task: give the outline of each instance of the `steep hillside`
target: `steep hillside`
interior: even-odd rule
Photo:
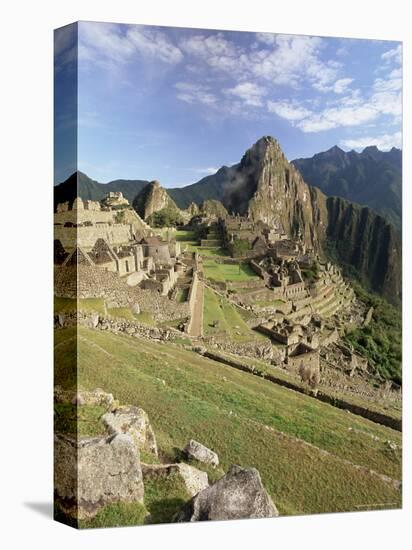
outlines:
[[[248,150],[237,167],[231,182],[226,186],[223,201],[228,210],[248,214],[252,219],[281,224],[289,235],[296,238],[302,237],[307,246],[324,255],[334,254],[334,259],[340,263],[352,266],[362,281],[373,290],[378,292],[394,303],[400,301],[401,291],[401,245],[399,235],[392,225],[369,208],[357,205],[340,198],[328,198],[320,190],[305,183],[298,170],[288,162],[276,140],[271,137],[264,137]]]
[[[205,177],[193,184],[180,188],[171,188],[167,190],[169,194],[180,208],[186,208],[193,202],[199,205],[209,199],[213,199],[222,201],[224,194],[226,185],[230,182],[237,165],[231,167],[223,166],[214,174]]]
[[[166,191],[158,181],[152,181],[140,191],[133,201],[133,206],[137,213],[146,221],[152,225],[174,225],[182,218],[182,214],[176,204]]]
[[[120,401],[141,407],[147,412],[156,435],[161,456],[169,463],[176,461],[176,453],[192,438],[203,443],[218,453],[222,468],[226,470],[232,463],[258,468],[264,484],[282,514],[315,513],[375,508],[378,503],[385,502],[400,506],[401,496],[395,482],[401,477],[401,438],[399,433],[306,396],[280,387],[265,380],[202,357],[179,346],[79,327],[77,332],[72,329],[56,331],[56,383],[64,389],[69,388],[70,350],[77,334],[78,358],[78,384],[88,391],[98,387],[115,395]],[[387,440],[397,443],[395,451],[388,450]]]
[[[100,201],[105,197],[108,192],[113,191],[121,191],[126,199],[127,198],[131,204],[136,196],[149,182],[145,180],[115,180],[105,184],[100,183],[90,178],[85,174],[80,171],[71,175],[68,179],[54,187],[54,208],[56,209],[57,204],[62,203],[67,201],[72,202],[78,196],[84,199]]]
[[[335,146],[330,149],[308,158],[297,159],[292,162],[300,171],[305,181],[311,185],[318,187],[328,196],[339,196],[372,208],[382,215],[399,229],[402,222],[402,154],[401,150],[394,148],[387,152],[380,151],[376,146],[367,147],[360,154],[354,151],[346,152]]]

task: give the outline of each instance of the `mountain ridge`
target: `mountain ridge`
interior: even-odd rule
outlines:
[[[293,159],[292,163],[298,168],[306,182],[321,189],[327,196],[338,196],[359,204],[370,207],[383,216],[400,231],[402,224],[402,151],[394,147],[388,151],[381,151],[375,146],[367,146],[359,153],[352,151],[346,152],[336,146],[308,158]]]
[[[368,206],[362,206],[341,197],[325,195],[321,189],[306,182],[299,169],[287,160],[278,142],[272,136],[264,136],[246,151],[239,163],[229,167],[223,167],[215,175],[209,176],[189,187],[204,199],[220,200],[229,213],[247,215],[253,220],[261,220],[271,225],[281,225],[290,238],[303,240],[307,246],[323,256],[330,257],[342,265],[346,265],[355,270],[360,279],[370,288],[394,303],[399,303],[401,296],[401,246],[400,235],[394,226]],[[79,193],[82,198],[100,198],[87,196],[83,193],[99,194],[112,190],[121,190],[133,205],[137,194],[148,188],[146,180],[116,180],[107,184],[100,184],[79,172],[78,183],[74,174],[71,180],[71,192]],[[329,156],[340,158],[343,164],[350,162],[349,154],[335,146],[329,152]],[[167,189],[167,194],[178,208],[182,208],[182,194],[179,203],[174,189]],[[366,150],[365,157],[379,156],[382,152],[374,148]],[[59,185],[54,201],[62,202],[59,198]],[[67,179],[63,189],[70,187]],[[209,196],[218,193],[218,198]],[[135,198],[128,198],[135,192]]]

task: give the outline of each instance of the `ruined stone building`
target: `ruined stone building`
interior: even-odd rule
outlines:
[[[166,241],[152,235],[152,230],[134,211],[121,193],[110,192],[101,203],[76,198],[71,205],[69,203],[59,204],[54,217],[55,243],[55,265],[63,268],[73,265],[79,265],[115,273],[122,277],[126,276],[128,285],[154,290],[162,295],[167,295],[176,283],[178,276],[176,262],[180,252],[180,244],[171,239]]]

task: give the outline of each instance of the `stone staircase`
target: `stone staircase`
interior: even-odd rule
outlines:
[[[212,224],[208,230],[208,234],[207,234],[206,238],[201,240],[200,243],[201,248],[212,249],[217,249],[222,246],[222,242],[220,232],[216,224]]]

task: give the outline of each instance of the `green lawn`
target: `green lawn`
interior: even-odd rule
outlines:
[[[232,340],[243,342],[248,341],[265,340],[267,338],[253,330],[246,324],[239,310],[225,299],[217,294],[211,289],[206,287],[204,297],[203,325],[204,335],[209,336],[221,334],[225,334]],[[214,327],[211,325],[218,320],[218,326]]]
[[[263,482],[282,514],[304,514],[373,508],[384,502],[387,507],[399,507],[401,503],[400,491],[364,469],[355,468],[350,462],[398,479],[401,475],[401,448],[391,449],[387,441],[401,445],[401,434],[392,430],[251,375],[212,361],[179,347],[78,327],[78,379],[80,387],[87,389],[101,388],[112,393],[120,402],[141,406],[149,414],[162,455],[174,459],[190,438],[200,441],[218,453],[224,471],[233,463],[255,467],[260,471]],[[65,387],[70,386],[70,375],[73,358],[70,353],[75,329],[57,330],[55,339],[56,349],[55,383]],[[329,452],[325,453],[303,442],[307,442]]]
[[[179,229],[175,234],[176,241],[185,242],[196,241],[196,235],[194,231],[186,230],[181,230]]]
[[[81,299],[78,300],[66,298],[62,298],[54,297],[54,312],[57,313],[71,312],[75,311],[79,309],[85,312],[95,312],[101,315],[105,315],[104,300],[99,298]]]
[[[210,258],[205,258],[203,262],[204,275],[207,278],[222,282],[233,281],[242,281],[257,280],[259,278],[250,267],[248,264],[227,264],[219,263]]]

